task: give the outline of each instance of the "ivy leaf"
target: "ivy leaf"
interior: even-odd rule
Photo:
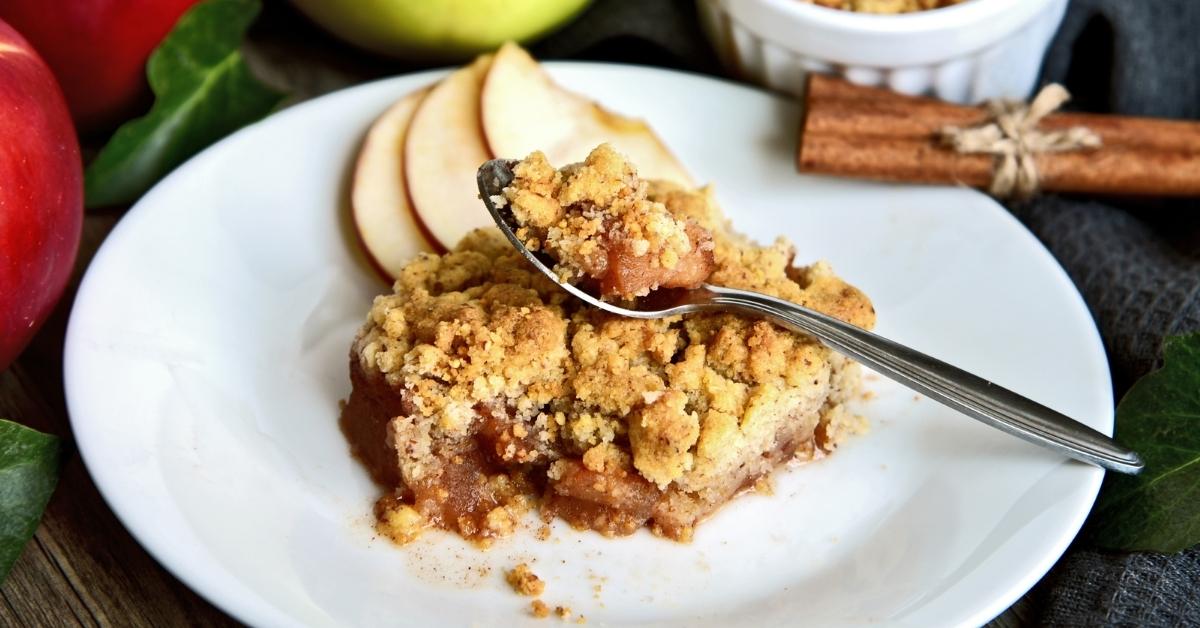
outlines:
[[[6,420],[0,420],[0,583],[4,580],[35,530],[57,482],[60,453],[59,439]]]
[[[1117,408],[1116,433],[1122,443],[1140,453],[1147,464],[1141,474],[1136,476],[1110,474],[1102,492],[1094,515],[1096,540],[1106,548],[1174,553],[1200,543],[1200,332],[1169,339],[1164,342],[1165,367],[1144,377],[1130,389]]]
[[[268,114],[284,96],[263,85],[250,72],[238,50],[245,33],[261,9],[260,0],[206,0],[186,12],[147,61],[148,79],[156,100],[148,114],[121,126],[85,171],[85,197],[88,208],[133,202],[159,179],[186,159],[218,139]]]

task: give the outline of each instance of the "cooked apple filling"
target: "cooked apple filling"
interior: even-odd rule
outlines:
[[[559,262],[554,270],[564,281],[593,280],[601,295],[622,298],[644,296],[656,288],[693,288],[704,282],[715,267],[712,236],[691,217],[673,215],[662,202],[648,198],[649,183],[639,179],[633,166],[607,144],[592,150],[585,161],[556,170],[539,151],[514,166],[515,179],[503,192],[520,227],[516,233],[531,251],[544,250]]]
[[[688,540],[699,521],[782,463],[821,457],[865,424],[844,407],[860,383],[857,366],[812,339],[755,318],[723,313],[698,314],[661,320],[633,320],[610,315],[583,304],[535,270],[493,229],[472,232],[448,255],[423,254],[402,270],[391,294],[377,297],[350,352],[352,392],[340,421],[354,452],[386,491],[376,506],[379,532],[402,543],[433,526],[482,543],[513,533],[523,512],[535,507],[547,522],[558,516],[578,528],[624,536],[644,527],[675,540]],[[513,202],[533,216],[538,210],[520,190],[557,203],[546,219],[530,217],[547,230],[586,210],[573,208],[572,199],[604,200],[597,188],[573,191],[586,180],[607,182],[610,197],[627,199],[629,224],[607,225],[603,231],[624,242],[642,238],[656,259],[673,250],[682,261],[700,250],[711,262],[710,283],[753,290],[787,299],[866,328],[874,324],[871,302],[822,263],[793,268],[793,249],[784,239],[762,247],[729,230],[709,191],[641,181],[608,149],[600,149],[582,165],[556,172],[535,155],[523,163]],[[640,220],[650,216],[665,226],[651,233]],[[711,240],[691,236],[698,229],[710,234]]]

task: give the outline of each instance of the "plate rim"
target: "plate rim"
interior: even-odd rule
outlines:
[[[403,96],[400,85],[410,84],[415,88],[443,77],[456,68],[445,67],[391,76],[349,86],[298,103],[233,132],[185,161],[160,180],[124,213],[95,252],[81,278],[71,308],[64,340],[63,359],[64,393],[71,433],[88,473],[106,505],[130,535],[160,566],[207,602],[241,622],[253,625],[259,622],[293,624],[296,618],[243,584],[233,589],[235,595],[225,595],[210,573],[189,568],[188,563],[145,531],[150,522],[138,522],[136,509],[125,509],[117,477],[109,474],[99,462],[100,452],[80,434],[88,434],[87,420],[77,417],[88,413],[74,411],[82,406],[75,379],[83,377],[76,362],[79,356],[78,320],[84,316],[80,311],[91,299],[80,298],[96,289],[97,269],[139,220],[158,195],[189,175],[194,163],[216,158],[225,148],[265,124],[271,124],[326,105],[330,99],[348,97],[352,92],[376,90],[387,84],[396,84],[397,97]],[[1088,496],[1062,528],[1060,536],[1040,560],[1003,594],[995,596],[990,604],[981,604],[960,625],[981,625],[997,616],[1035,586],[1061,558],[1091,512],[1106,472],[1093,467],[1082,487]],[[1105,395],[1108,408],[1113,406],[1112,373],[1101,334],[1088,305],[1064,267],[1039,238],[1003,205],[979,191],[969,190],[986,200],[989,208],[1011,224],[1038,252],[1041,261],[1065,293],[1072,295],[1073,305],[1092,322],[1084,332],[1103,364],[1107,390]],[[565,60],[542,62],[552,74],[558,68],[571,68],[577,71],[620,72],[675,75],[710,83],[803,107],[791,99],[723,77],[647,65]],[[1110,413],[1101,432],[1112,435],[1115,417]],[[879,185],[865,180],[863,185]],[[935,188],[944,186],[913,186]]]

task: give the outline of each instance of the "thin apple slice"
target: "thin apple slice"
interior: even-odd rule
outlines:
[[[498,51],[485,80],[482,96],[482,124],[487,143],[493,155],[519,159],[536,150],[543,151],[551,163],[557,166],[582,161],[596,145],[607,142],[626,155],[643,178],[665,180],[688,186],[694,185],[686,170],[645,122],[608,111],[593,101],[558,86],[531,56],[517,44],[507,43]]]
[[[490,216],[478,198],[476,172],[481,164],[491,158],[481,133],[479,108],[482,85],[493,56],[485,54],[471,64],[449,75],[433,87],[417,108],[408,131],[405,144],[404,169],[406,183],[415,214],[427,232],[446,249],[452,249],[465,234],[476,228],[493,225]]]
[[[394,281],[402,267],[420,252],[438,249],[440,244],[427,241],[413,213],[404,179],[403,147],[410,122],[419,104],[431,88],[423,88],[405,96],[380,115],[369,129],[358,156],[352,181],[351,208],[355,229],[369,259],[382,276]]]

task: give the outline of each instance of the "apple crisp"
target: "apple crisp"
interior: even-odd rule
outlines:
[[[644,527],[674,540],[689,540],[698,522],[783,463],[821,457],[865,424],[844,407],[859,386],[858,366],[812,339],[752,317],[723,313],[706,313],[659,320],[634,320],[604,313],[582,303],[537,271],[494,229],[472,231],[448,255],[423,254],[402,269],[391,293],[376,298],[350,352],[352,391],[340,421],[353,450],[385,492],[376,505],[379,533],[403,544],[431,526],[448,530],[485,545],[514,531],[523,512],[537,508],[545,522],[559,516],[576,528],[623,536]],[[564,189],[590,167],[617,175],[616,195],[627,194],[634,215],[669,214],[648,249],[663,252],[682,245],[681,228],[690,248],[712,256],[709,283],[758,291],[801,304],[865,328],[874,325],[874,310],[866,296],[837,277],[825,262],[794,268],[792,246],[782,239],[763,247],[730,230],[708,188],[694,190],[652,181],[642,182],[616,154],[600,150],[585,165],[553,174],[536,155],[525,163],[527,181],[556,181],[559,188],[538,198],[571,198]],[[622,239],[640,233],[628,226]],[[710,239],[688,235],[702,230]]]
[[[966,0],[800,0],[814,4],[830,8],[866,13],[885,14],[899,14],[941,8],[961,3]]]

